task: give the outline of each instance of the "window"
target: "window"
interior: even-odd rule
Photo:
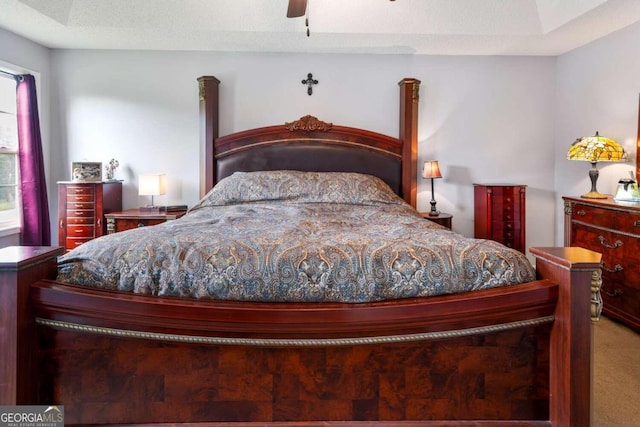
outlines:
[[[0,73],[0,231],[20,227],[19,182],[17,121],[16,114],[16,81],[12,78],[5,78]]]

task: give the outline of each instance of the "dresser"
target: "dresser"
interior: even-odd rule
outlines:
[[[82,182],[60,181],[58,185],[58,244],[67,250],[71,250],[87,241],[106,234],[106,223],[103,215],[112,212],[122,210],[122,182],[118,181],[98,182]]]
[[[137,209],[132,209],[120,212],[113,212],[105,215],[107,226],[107,234],[110,234],[136,228],[160,224],[170,220],[178,219],[186,214],[186,210],[175,211],[171,212],[163,211],[149,211]]]
[[[616,203],[610,196],[606,199],[587,199],[576,197],[563,197],[565,217],[564,230],[564,246],[578,246],[602,253],[602,280],[603,314],[623,322],[637,331],[640,331],[640,204],[630,204]]]
[[[525,219],[526,209],[526,185],[502,184],[474,184],[474,234],[475,238],[489,239],[494,240],[524,253],[526,249],[526,224]]]

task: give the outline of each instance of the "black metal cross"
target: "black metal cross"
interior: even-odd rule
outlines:
[[[311,96],[313,92],[313,85],[317,84],[320,82],[318,80],[314,80],[313,77],[312,73],[308,73],[307,78],[306,80],[302,80],[302,82],[300,83],[307,85],[307,92],[309,96]]]

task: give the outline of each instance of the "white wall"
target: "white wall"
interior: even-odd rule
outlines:
[[[553,243],[553,112],[550,106],[555,90],[555,59],[546,57],[478,57],[358,55],[244,54],[188,52],[150,52],[57,50],[52,53],[55,76],[53,134],[58,147],[54,180],[68,179],[68,166],[71,161],[84,160],[107,162],[113,156],[121,162],[115,177],[125,180],[124,208],[136,207],[145,202],[137,196],[137,175],[152,171],[166,172],[169,183],[168,195],[158,202],[194,204],[198,198],[198,102],[196,77],[213,74],[220,80],[221,134],[294,120],[308,113],[337,124],[366,128],[395,136],[398,132],[398,81],[407,76],[422,80],[420,107],[419,160],[439,159],[445,178],[436,182],[436,197],[439,209],[454,214],[454,230],[473,236],[473,182],[509,182],[528,185],[528,246],[547,246]],[[429,210],[430,188],[429,182],[419,182],[419,210]],[[301,82],[310,71],[319,82],[311,97]]]
[[[398,80],[408,76],[422,80],[420,108],[419,160],[439,159],[445,177],[435,182],[438,208],[454,214],[454,229],[466,235],[473,235],[472,183],[510,182],[528,185],[527,214],[528,246],[562,245],[563,220],[562,195],[579,195],[589,189],[588,164],[565,160],[566,151],[575,138],[598,131],[621,142],[634,160],[640,86],[640,22],[557,58],[541,57],[492,57],[353,55],[249,54],[187,52],[83,51],[50,50],[0,29],[0,61],[21,66],[40,73],[41,118],[47,157],[51,205],[56,207],[55,181],[67,179],[71,160],[121,160],[116,176],[125,180],[125,208],[135,207],[147,201],[137,196],[136,176],[148,171],[164,171],[170,179],[169,194],[160,202],[194,204],[198,197],[198,106],[196,77],[211,74],[221,79],[221,134],[292,120],[308,113],[335,123],[367,128],[396,136],[397,132]],[[617,180],[633,169],[634,161],[624,164],[601,164],[598,188],[603,193],[614,193]],[[419,181],[419,210],[429,210],[430,183]],[[310,98],[300,82],[310,71],[320,81]]]
[[[638,106],[640,90],[640,22],[559,57],[557,65],[555,152],[556,223],[559,230],[563,230],[563,209],[562,196],[578,196],[590,190],[591,185],[588,177],[589,163],[565,160],[569,145],[578,137],[591,135],[596,132],[616,140],[625,148],[629,156],[629,163],[598,163],[600,173],[597,186],[601,193],[614,194],[619,177],[629,177],[628,172],[635,171],[635,161],[638,124]],[[556,236],[555,244],[563,245],[563,236],[560,231]]]
[[[34,75],[38,94],[39,112],[43,150],[45,162],[45,173],[50,196],[55,190],[55,183],[51,183],[51,152],[52,148],[50,134],[50,87],[51,83],[50,68],[50,50],[31,41],[4,30],[0,28],[0,65],[4,68],[16,73],[29,73]],[[0,247],[19,244],[19,234],[0,236]],[[49,196],[49,201],[52,223],[56,222],[57,214],[56,207],[58,198]],[[52,235],[52,243],[57,243],[57,235]]]
[[[57,85],[54,97],[60,108],[56,108],[54,133],[62,148],[56,179],[68,179],[68,163],[78,160],[107,161],[114,156],[121,163],[115,177],[125,180],[124,204],[127,209],[147,202],[137,196],[137,176],[146,172],[158,171],[167,173],[168,193],[161,202],[194,204],[198,199],[199,188],[198,179],[198,97],[197,76],[213,75],[220,79],[221,134],[258,126],[282,123],[310,114],[335,123],[366,127],[396,136],[398,129],[398,82],[404,75],[407,58],[395,57],[278,55],[260,54],[220,54],[176,52],[74,51],[57,51],[53,54]],[[308,96],[301,82],[310,71],[319,82],[312,96]]]
[[[416,57],[414,72],[423,82],[420,122],[419,160],[438,159],[443,170],[443,179],[436,182],[438,207],[442,210],[454,213],[454,229],[466,235],[473,236],[473,183],[507,183],[527,185],[527,246],[549,246],[553,242],[554,234],[553,213],[554,209],[552,157],[553,153],[553,111],[549,106],[555,91],[554,72],[556,59],[545,57]],[[423,182],[419,199],[419,210],[428,210],[431,188]]]

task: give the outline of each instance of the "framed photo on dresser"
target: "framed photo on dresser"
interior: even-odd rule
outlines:
[[[72,181],[77,182],[98,182],[102,181],[102,162],[72,162],[71,167],[71,175]]]

